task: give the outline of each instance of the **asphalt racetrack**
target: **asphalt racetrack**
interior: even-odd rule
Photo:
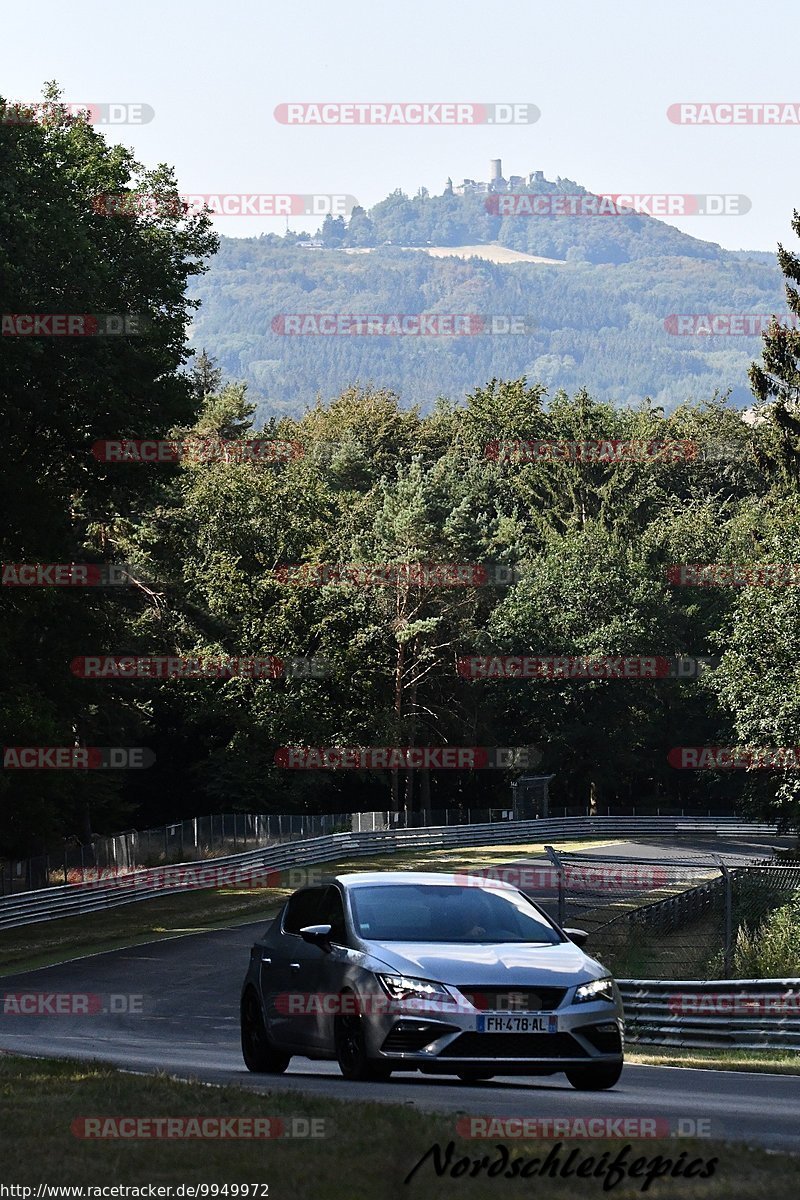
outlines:
[[[563,1076],[502,1079],[468,1086],[453,1078],[398,1073],[387,1083],[353,1083],[342,1080],[336,1064],[295,1058],[285,1076],[257,1076],[246,1072],[239,1048],[238,1001],[250,947],[265,925],[260,923],[202,933],[105,953],[1,979],[0,993],[89,994],[98,1010],[90,1015],[23,1015],[3,1010],[0,1016],[0,1049],[13,1053],[104,1061],[136,1072],[166,1071],[178,1078],[230,1084],[259,1091],[303,1092],[335,1098],[395,1101],[434,1111],[476,1115],[544,1117],[629,1116],[669,1119],[673,1131],[690,1129],[686,1122],[708,1120],[710,1137],[795,1151],[800,1120],[800,1078],[788,1076],[628,1065],[614,1090],[585,1094],[572,1089]],[[618,846],[596,853],[643,857],[684,857],[688,850],[679,843]],[[712,848],[729,859],[767,856],[768,844],[728,840]],[[692,855],[702,847],[693,838]]]

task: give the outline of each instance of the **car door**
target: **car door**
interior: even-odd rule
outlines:
[[[319,923],[331,925],[330,950],[326,951],[313,947],[318,953],[309,957],[307,981],[309,989],[320,1000],[310,1022],[309,1036],[315,1046],[326,1051],[333,1051],[333,1018],[339,1010],[339,998],[352,966],[363,958],[363,954],[349,947],[343,896],[338,886],[332,885],[327,888],[322,901]]]
[[[309,1043],[312,1015],[308,1012],[307,997],[310,990],[309,981],[313,973],[313,957],[323,952],[303,941],[299,931],[307,926],[321,923],[322,902],[326,889],[322,887],[300,889],[289,899],[280,922],[280,928],[265,948],[261,966],[262,991],[268,1016],[270,1035],[280,1045],[297,1047],[298,1054]]]

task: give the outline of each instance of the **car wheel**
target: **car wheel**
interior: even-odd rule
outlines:
[[[494,1075],[488,1071],[482,1071],[478,1069],[473,1070],[469,1069],[465,1069],[456,1072],[457,1077],[463,1082],[468,1083],[474,1083],[487,1081],[493,1079]]]
[[[618,1081],[622,1073],[623,1063],[622,1060],[615,1063],[584,1066],[568,1068],[565,1072],[568,1080],[573,1087],[579,1090],[604,1090],[613,1087]]]
[[[241,1042],[243,1058],[249,1071],[256,1073],[281,1074],[285,1072],[292,1057],[278,1050],[271,1044],[266,1030],[257,995],[253,989],[249,989],[243,998],[241,1006]]]
[[[345,1079],[356,1081],[377,1081],[386,1080],[390,1077],[392,1068],[389,1064],[369,1058],[367,1053],[363,1019],[360,1015],[344,1015],[334,1018],[334,1042],[336,1058],[342,1074]]]

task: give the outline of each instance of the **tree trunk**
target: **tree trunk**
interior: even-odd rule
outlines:
[[[400,729],[402,717],[402,685],[405,662],[405,646],[403,642],[398,643],[395,673],[395,695],[394,699],[395,731],[394,737],[397,738]],[[400,813],[399,769],[392,769],[392,808],[395,813]]]
[[[430,794],[430,772],[428,768],[423,768],[420,773],[420,802],[424,824],[429,825],[432,823],[431,801]]]

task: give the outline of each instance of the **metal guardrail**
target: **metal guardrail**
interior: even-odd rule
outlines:
[[[512,820],[529,820],[543,814],[522,799],[516,815],[506,807],[431,809],[428,813],[380,811],[312,814],[248,813],[208,814],[142,830],[133,829],[109,835],[92,835],[90,843],[68,836],[58,848],[53,843],[41,853],[21,858],[0,858],[0,897],[84,880],[99,868],[132,870],[139,866],[193,860],[239,853],[299,839],[319,837],[339,832],[362,832],[387,829],[474,824]],[[550,808],[545,815],[551,819],[559,817],[618,816],[669,816],[687,819],[685,808],[626,805],[596,809],[593,815],[586,804]],[[728,809],[720,808],[715,812],[691,812],[689,819],[693,821],[732,816]]]
[[[0,930],[88,913],[187,890],[186,873],[235,868],[245,871],[255,868],[278,870],[374,854],[389,854],[408,849],[429,849],[464,846],[537,843],[568,838],[693,834],[700,827],[703,833],[724,836],[751,835],[776,836],[774,824],[745,822],[735,818],[699,819],[697,823],[681,817],[574,817],[454,826],[421,827],[326,835],[216,858],[130,872],[113,880],[60,885],[0,898]],[[170,886],[170,873],[176,881]]]
[[[800,1050],[800,978],[783,979],[686,981],[619,980],[626,1019],[626,1040],[634,1044],[682,1047],[775,1050]]]
[[[670,897],[641,906],[624,915],[624,920],[630,925],[644,926],[651,930],[664,933],[680,927],[689,921],[695,921],[717,904],[724,903],[724,878],[720,876],[691,888],[685,889]]]

